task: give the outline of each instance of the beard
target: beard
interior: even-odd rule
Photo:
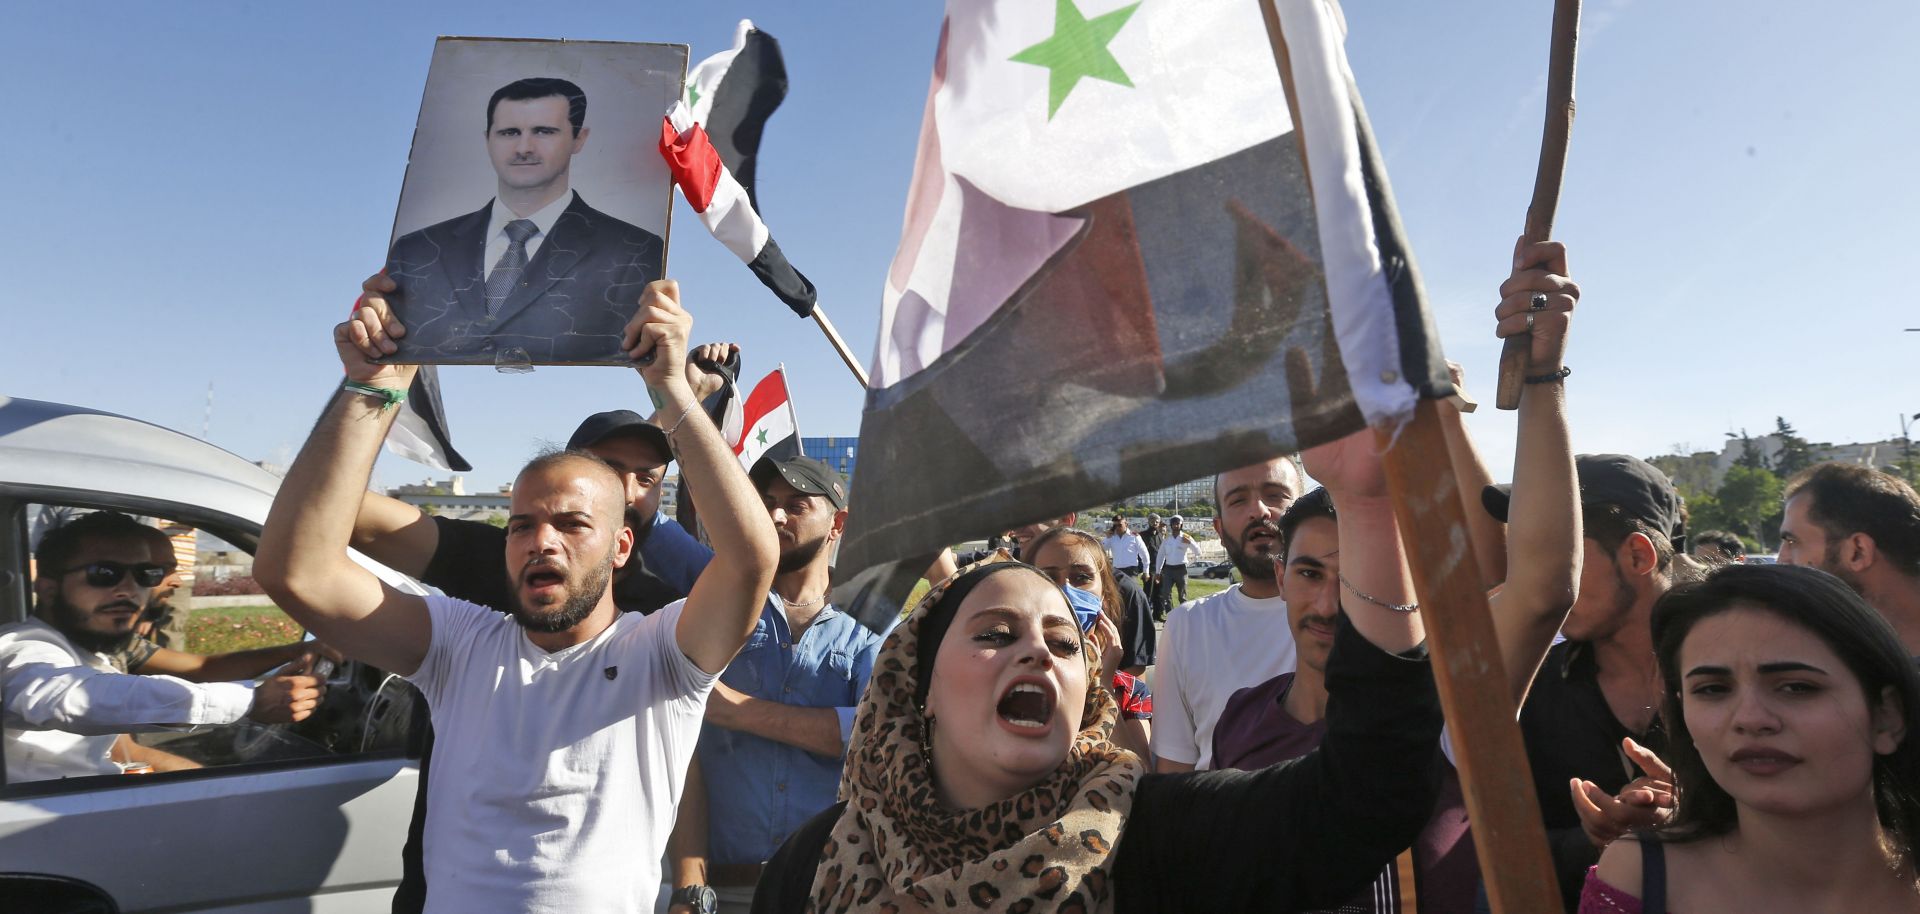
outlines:
[[[126,647],[136,635],[131,629],[123,633],[105,633],[92,630],[85,626],[92,613],[80,611],[65,600],[63,594],[55,593],[50,596],[48,617],[56,629],[78,648],[96,653],[113,654]]]
[[[1562,624],[1562,635],[1569,641],[1591,641],[1612,635],[1625,627],[1636,598],[1629,581],[1616,564],[1613,568],[1615,590],[1609,605],[1598,618],[1570,613]]]
[[[1817,567],[1839,579],[1856,593],[1864,595],[1859,577],[1842,563],[1840,552],[1844,541],[1830,540],[1826,545],[1822,561]]]
[[[1276,578],[1272,550],[1279,542],[1276,525],[1264,523],[1255,523],[1242,532],[1242,539],[1236,539],[1222,531],[1221,538],[1228,559],[1244,578],[1270,581]],[[1260,528],[1275,536],[1269,541],[1267,553],[1250,552],[1243,545],[1245,538]]]
[[[826,546],[827,541],[825,536],[811,541],[797,543],[791,548],[782,552],[777,563],[776,574],[786,574],[806,567],[813,562]]]
[[[554,608],[537,610],[528,606],[519,599],[518,580],[509,579],[509,591],[513,596],[515,604],[513,618],[525,630],[549,634],[565,631],[579,624],[591,614],[607,591],[613,572],[612,557],[614,552],[610,549],[606,557],[583,575],[577,586],[569,586],[567,598]]]

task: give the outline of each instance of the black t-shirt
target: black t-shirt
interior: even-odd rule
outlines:
[[[482,522],[458,520],[435,516],[433,520],[439,531],[439,543],[421,580],[444,591],[447,595],[505,612],[514,604],[505,559],[505,530]],[[635,528],[635,542],[626,571],[613,582],[614,601],[621,611],[649,614],[684,596],[645,569],[639,549],[653,527]]]
[[[1285,912],[1338,905],[1366,885],[1417,838],[1435,804],[1440,782],[1440,706],[1423,648],[1399,658],[1375,648],[1342,619],[1328,667],[1327,737],[1313,753],[1256,771],[1218,770],[1171,775],[1145,775],[1140,782],[1111,867],[1115,909],[1122,914],[1201,911]],[[846,807],[842,802],[820,814],[790,836],[765,867],[751,910],[757,914],[802,910],[834,822]]]
[[[1621,739],[1630,736],[1659,755],[1666,751],[1666,735],[1656,716],[1648,733],[1632,733],[1614,716],[1597,682],[1598,667],[1589,643],[1565,641],[1550,648],[1520,714],[1520,724],[1564,902],[1569,913],[1577,909],[1587,869],[1598,862],[1599,852],[1584,832],[1567,787],[1574,776],[1592,781],[1610,794],[1616,794],[1638,775],[1621,751]]]

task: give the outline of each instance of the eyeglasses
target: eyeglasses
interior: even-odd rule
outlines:
[[[110,561],[98,561],[66,569],[61,575],[84,572],[87,585],[98,588],[117,586],[127,574],[131,573],[137,586],[148,588],[156,587],[167,577],[171,569],[155,563],[142,563],[132,564]]]

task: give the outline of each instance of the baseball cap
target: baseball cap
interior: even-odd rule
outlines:
[[[1172,524],[1183,524],[1183,519],[1181,516],[1176,514],[1171,516],[1168,522]]]
[[[842,476],[821,460],[805,456],[798,456],[777,461],[770,457],[764,457],[755,464],[749,474],[756,487],[764,489],[773,472],[777,471],[782,478],[796,490],[809,495],[824,496],[837,509],[845,509],[847,505],[846,485]]]
[[[568,450],[578,450],[587,448],[617,434],[636,434],[649,444],[655,447],[663,458],[671,459],[671,452],[665,432],[632,410],[621,409],[597,413],[584,420],[569,439],[567,445]]]
[[[1650,528],[1665,533],[1677,547],[1685,533],[1680,511],[1680,500],[1669,478],[1662,471],[1641,459],[1621,454],[1589,454],[1576,456],[1575,465],[1582,504],[1615,504],[1630,518],[1641,520]],[[1487,486],[1482,493],[1482,504],[1493,517],[1504,522],[1508,517],[1511,495],[1511,484]]]

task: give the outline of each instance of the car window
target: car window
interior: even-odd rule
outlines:
[[[402,679],[359,664],[335,662],[253,582],[251,553],[258,525],[230,518],[196,517],[190,505],[168,512],[147,503],[117,505],[106,495],[68,501],[19,500],[7,505],[11,536],[27,546],[8,561],[27,586],[0,626],[0,693],[6,709],[6,788],[61,779],[113,777],[125,772],[172,779],[215,768],[327,761],[405,748],[416,694]],[[324,699],[310,711],[271,700],[293,682],[275,676],[301,672],[326,682]],[[204,723],[164,719],[167,713],[200,713],[219,719]],[[140,688],[123,688],[105,676],[146,676]],[[190,705],[210,711],[182,711],[182,696],[219,695]],[[157,680],[158,675],[196,683],[241,683],[208,687]],[[111,534],[79,536],[77,530],[111,530]]]

